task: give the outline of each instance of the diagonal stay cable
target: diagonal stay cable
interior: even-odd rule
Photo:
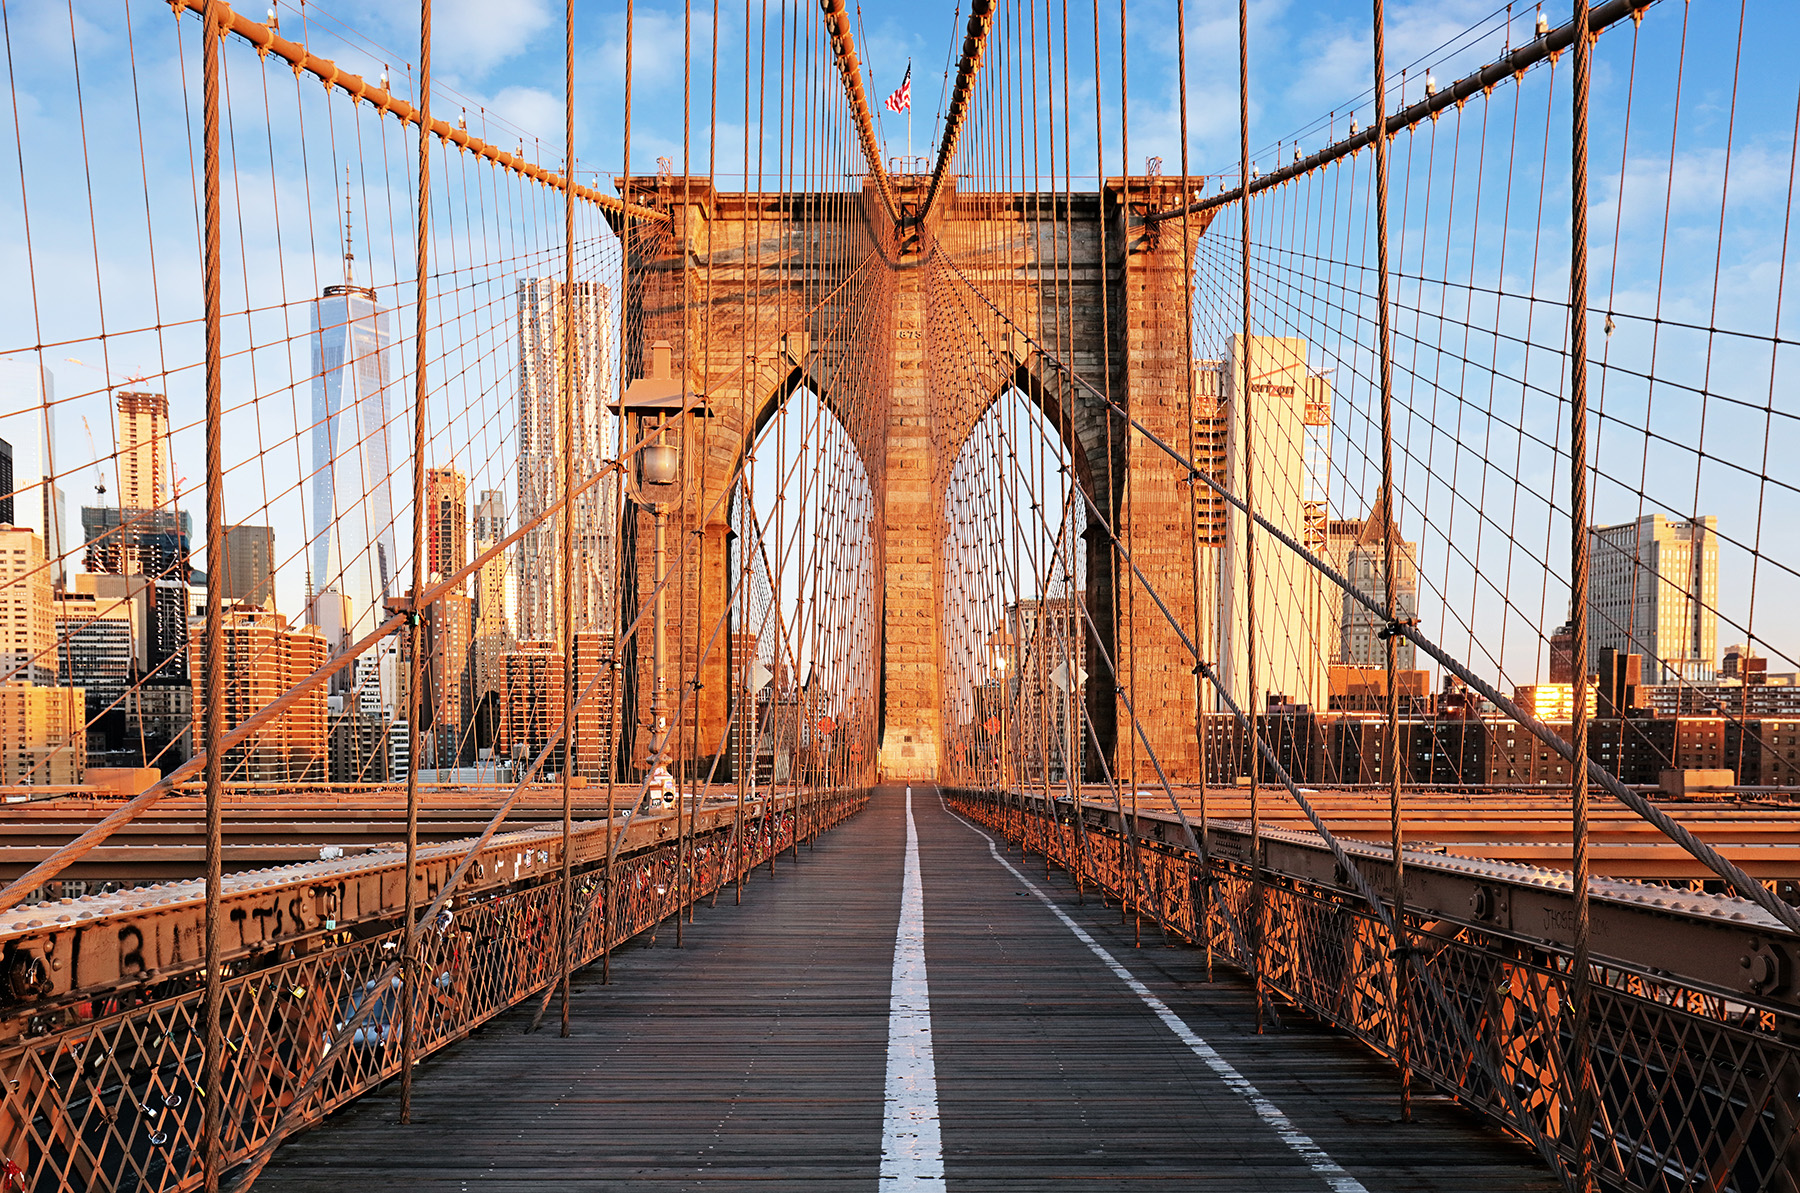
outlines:
[[[396,612],[339,655],[330,660],[221,738],[220,748],[227,750],[252,736],[310,692],[353,663],[356,658],[405,624],[412,611],[429,605],[480,570],[482,566],[560,512],[565,505],[584,494],[606,476],[622,469],[652,438],[648,436],[633,445],[616,461],[611,461],[536,516],[416,597],[409,608]],[[150,809],[167,794],[199,772],[206,765],[203,751],[124,804],[0,891],[0,912],[22,903],[27,894],[47,882]],[[802,318],[808,317],[851,282],[875,257],[871,251],[845,281]]]
[[[1725,881],[1738,896],[1759,906],[1793,934],[1800,935],[1800,909],[1790,906],[1720,853],[1590,758],[1586,763],[1590,779]],[[1391,632],[1401,634],[1572,765],[1578,761],[1572,745],[1423,634],[1418,627],[1401,622],[1387,626]],[[1201,480],[1241,513],[1249,513],[1243,501],[1111,399],[1048,352],[1002,313],[1000,317],[1058,373],[1065,375],[1129,422],[1138,432],[1189,471],[1189,480]],[[1380,602],[1364,593],[1339,572],[1262,515],[1250,514],[1256,524],[1351,598],[1385,621],[1385,611]],[[963,281],[979,294],[979,290],[965,277]]]
[[[975,79],[980,70],[991,26],[992,0],[972,0],[962,52],[938,155],[925,201],[918,217],[921,222],[930,214],[940,193],[956,153],[962,130],[970,108]]]
[[[1390,137],[1480,94],[1546,60],[1551,60],[1575,43],[1576,33],[1573,19],[1490,64],[1386,118],[1386,135]],[[1257,194],[1357,152],[1371,144],[1378,130],[1373,125],[1305,158],[1250,182],[1247,188],[1237,186],[1210,198],[1146,215],[1146,222],[1156,222],[1191,214],[1211,212]],[[1626,18],[1639,19],[1656,0],[1608,0],[1590,10],[1589,37],[1593,37]]]
[[[1263,737],[1254,732],[1250,722],[1211,667],[1203,661],[1165,604],[1134,564],[1133,570],[1196,660],[1196,668],[1214,687],[1246,734],[1254,740],[1262,760],[1272,769],[1320,837],[1391,938],[1396,933],[1392,917],[1356,863],[1333,834]],[[1473,1031],[1436,975],[1428,969],[1417,954],[1407,950],[1403,958],[1411,962],[1432,999],[1452,1025],[1469,1058],[1502,1096],[1516,1128],[1527,1137],[1553,1167],[1558,1163],[1554,1146],[1519,1101],[1516,1091],[1500,1077],[1486,1051],[1480,1047]],[[1187,834],[1190,848],[1199,852],[1194,832],[1158,760],[1126,693],[1119,693],[1173,808]],[[1232,933],[1242,941],[1228,904],[1219,902]],[[1100,519],[1115,547],[1122,555],[1126,552],[1109,525]],[[1098,641],[1097,629],[1083,607],[1083,615]],[[1101,646],[1102,659],[1112,671],[1111,658]],[[1121,823],[1131,832],[1131,823],[1120,811]],[[989,351],[999,358],[1001,354],[989,344]],[[1253,851],[1260,843],[1252,840]]]
[[[901,219],[901,210],[884,167],[875,137],[870,110],[844,0],[819,0],[826,17],[831,44],[866,163],[891,219],[897,222]]]

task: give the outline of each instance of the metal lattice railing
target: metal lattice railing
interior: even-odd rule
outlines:
[[[9,1192],[180,1190],[200,1181],[202,990],[197,987],[116,1014],[51,1026],[0,1056],[0,1134],[14,1160],[0,1182]],[[225,983],[223,1019],[229,1059],[224,1071],[224,1150],[233,1163],[255,1152],[288,1114],[345,1022],[370,1002],[375,1004],[297,1113],[299,1123],[313,1122],[397,1074],[401,1063],[400,980],[381,980],[400,949],[401,929],[396,925],[287,962],[232,975]],[[418,1052],[434,1052],[554,982],[560,976],[559,880],[466,903],[440,918],[422,941]],[[575,872],[572,913],[576,965],[596,960],[610,940],[626,941],[796,842],[828,829],[862,806],[867,792],[844,788],[794,807],[745,818],[741,831],[731,826],[686,844],[671,840],[618,859],[618,898],[606,900],[602,868]]]
[[[1725,1193],[1793,1193],[1800,1188],[1800,1020],[1786,1010],[1732,999],[1669,975],[1659,980],[1596,962],[1590,1019],[1598,1109],[1593,1130],[1597,1172],[1604,1188],[1636,1191],[1715,1190]],[[1191,850],[1140,838],[1137,850],[1113,828],[1081,822],[1062,804],[1049,816],[1039,800],[1001,798],[991,791],[950,793],[951,807],[1054,862],[1160,923],[1170,935],[1211,949],[1246,970],[1260,964],[1266,986],[1300,1009],[1353,1035],[1386,1059],[1396,1054],[1395,965],[1387,929],[1352,894],[1265,872],[1259,901],[1248,865],[1214,856],[1209,883]],[[1575,1154],[1568,1116],[1569,962],[1567,951],[1462,924],[1413,920],[1418,955],[1405,968],[1413,1012],[1412,1062],[1416,1073],[1529,1142],[1565,1171]]]

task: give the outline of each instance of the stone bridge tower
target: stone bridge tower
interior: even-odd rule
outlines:
[[[1133,566],[1191,639],[1195,622],[1191,537],[1196,509],[1186,470],[1144,432],[1185,453],[1189,441],[1182,220],[1145,221],[1144,213],[1177,206],[1177,185],[1161,178],[1111,179],[1098,194],[958,195],[948,186],[926,223],[896,230],[872,192],[798,195],[716,192],[705,178],[634,180],[631,198],[671,212],[666,233],[634,232],[625,376],[641,376],[644,345],[666,339],[714,417],[689,420],[690,487],[680,521],[689,552],[679,596],[683,674],[706,657],[677,733],[679,758],[716,754],[730,716],[728,650],[700,640],[730,598],[730,493],[758,430],[801,385],[818,394],[847,430],[875,492],[881,610],[880,773],[889,780],[933,779],[940,767],[942,553],[941,505],[948,466],[984,411],[1014,386],[1058,427],[1088,508],[1086,703],[1100,747],[1086,746],[1085,770],[1155,782],[1151,753],[1172,781],[1196,777],[1194,659],[1143,584],[1126,584]],[[646,514],[635,544],[627,543],[626,621],[652,593]],[[923,180],[894,179],[909,211],[923,200]],[[648,691],[648,660],[637,659],[636,691]],[[950,389],[933,381],[951,373],[976,379]],[[1205,217],[1190,217],[1190,244],[1205,231]],[[647,725],[646,700],[634,702],[640,727]],[[1129,730],[1133,708],[1143,735]]]

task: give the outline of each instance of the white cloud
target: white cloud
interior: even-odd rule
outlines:
[[[446,80],[480,81],[501,65],[527,51],[535,39],[551,27],[561,8],[546,0],[437,0],[433,14],[433,73]],[[340,14],[344,25],[368,35],[375,45],[407,62],[416,58],[419,34],[416,6],[364,1],[360,4],[346,4]],[[364,51],[360,42],[345,46],[331,46],[325,50],[349,65]],[[293,0],[283,0],[284,7],[292,7]]]
[[[648,9],[635,12],[632,35],[633,55],[632,65],[634,101],[648,91],[666,90],[679,95],[683,79],[684,21],[680,12],[666,13]],[[608,85],[622,89],[625,69],[624,23],[620,21],[611,26],[599,52],[600,69],[597,76]],[[704,86],[706,56],[705,23],[697,12],[693,37],[697,87]]]
[[[560,158],[564,117],[563,99],[560,95],[536,87],[512,86],[501,90],[486,105],[490,113],[496,115],[529,137],[534,136],[545,144],[557,146],[556,157]]]
[[[548,0],[506,0],[505,4],[487,0],[441,0],[434,8],[434,57],[441,54],[444,67],[453,72],[477,78],[526,49],[530,42],[552,24],[553,12]]]

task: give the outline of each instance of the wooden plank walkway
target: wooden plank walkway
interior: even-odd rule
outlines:
[[[615,955],[611,986],[594,969],[577,977],[572,1039],[558,1038],[552,1014],[537,1035],[523,1035],[530,1012],[517,1010],[420,1069],[412,1126],[400,1127],[392,1084],[283,1148],[257,1186],[264,1191],[655,1188],[873,1190],[880,1175],[890,1004],[906,834],[903,793],[883,788],[866,810],[791,861],[756,872],[741,907],[702,908],[678,951],[671,929]],[[923,885],[925,940],[945,1182],[928,1188],[1003,1190],[1178,1187],[1271,1192],[1333,1188],[989,851],[988,842],[920,786],[913,799]],[[1559,1187],[1531,1153],[1441,1098],[1420,1098],[1414,1124],[1397,1122],[1394,1075],[1342,1036],[1292,1015],[1275,1034],[1251,1035],[1247,986],[1226,971],[1210,986],[1196,951],[1134,943],[1116,908],[1078,907],[1068,880],[1012,853],[1007,859],[1370,1193],[1415,1190],[1535,1191]]]

